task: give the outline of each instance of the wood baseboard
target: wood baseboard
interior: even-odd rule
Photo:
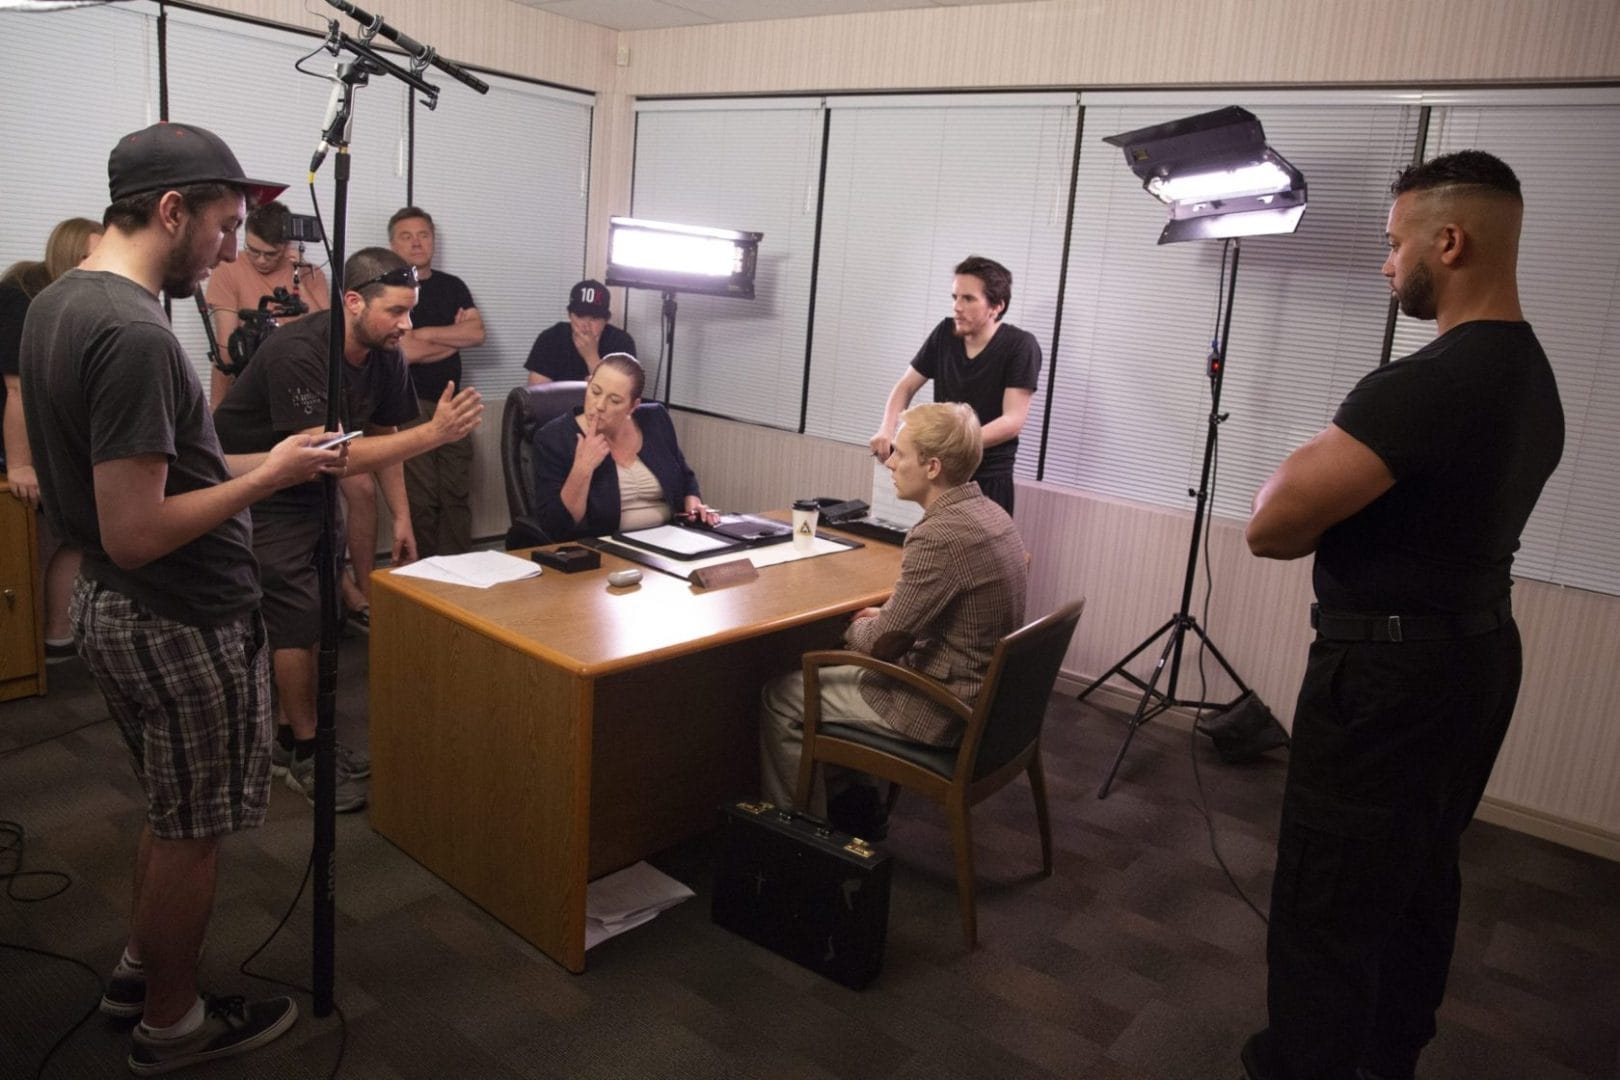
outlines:
[[[1480,820],[1620,863],[1620,835],[1585,823],[1554,815],[1486,795],[1475,816]],[[1098,688],[1090,699],[1102,707],[1133,714],[1141,693],[1127,683],[1110,683]],[[1062,693],[1077,694],[1095,678],[1064,670],[1058,677],[1056,691]],[[1192,727],[1192,714],[1182,708],[1161,713],[1154,721],[1186,731]]]

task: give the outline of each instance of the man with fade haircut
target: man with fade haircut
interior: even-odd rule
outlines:
[[[880,428],[868,442],[875,457],[885,462],[892,448],[898,417],[928,380],[934,380],[936,402],[963,402],[971,405],[983,429],[984,459],[973,477],[986,495],[1012,515],[1015,496],[1013,473],[1019,439],[1038,380],[1041,353],[1034,335],[1003,321],[1011,299],[1012,275],[1001,263],[979,256],[970,256],[955,267],[952,288],[953,315],[938,323],[889,395]]]
[[[149,805],[136,856],[130,936],[101,1003],[103,1013],[138,1018],[128,1065],[138,1076],[159,1073],[261,1047],[289,1029],[298,1017],[295,1003],[284,995],[259,1001],[199,994],[195,974],[215,892],[219,836],[262,823],[267,805],[271,716],[268,661],[247,507],[274,491],[343,469],[344,451],[318,448],[306,433],[281,440],[235,478],[220,448],[201,383],[176,339],[158,297],[189,298],[210,267],[236,257],[236,235],[247,207],[275,198],[283,186],[247,178],[228,146],[210,131],[184,124],[160,123],[124,137],[111,152],[105,238],[92,255],[36,297],[29,311],[22,341],[22,380],[31,408],[26,419],[48,513],[57,532],[85,553],[70,609],[75,640],[130,750]]]
[[[416,269],[420,293],[413,317],[414,328],[405,333],[400,346],[406,358],[419,404],[418,425],[429,422],[446,386],[460,386],[463,380],[461,350],[481,345],[486,337],[483,322],[469,289],[460,278],[432,266],[436,250],[436,229],[431,215],[414,205],[397,211],[389,220],[389,246]],[[412,459],[405,468],[414,531],[422,557],[463,553],[472,547],[470,493],[473,448],[470,439],[460,439]]]
[[[1520,306],[1516,276],[1523,198],[1513,170],[1490,154],[1470,149],[1410,167],[1393,184],[1384,275],[1405,315],[1438,323],[1433,342],[1366,375],[1338,408],[1331,425],[1294,452],[1259,490],[1246,536],[1255,555],[1286,560],[1315,553],[1312,623],[1317,632],[1296,708],[1274,876],[1267,949],[1269,1026],[1246,1042],[1241,1056],[1249,1077],[1267,1080],[1412,1080],[1420,1052],[1434,1036],[1454,944],[1460,899],[1459,838],[1475,812],[1512,715],[1520,682],[1522,650],[1510,600],[1512,559],[1526,522],[1562,453],[1565,424],[1553,371]]]
[[[1012,519],[971,480],[983,457],[981,427],[970,405],[937,403],[907,409],[887,460],[897,497],[920,504],[925,514],[906,536],[898,582],[884,606],[856,611],[845,633],[846,647],[872,655],[881,642],[910,641],[896,662],[935,678],[961,700],[974,701],[982,688],[997,642],[1024,622],[1028,559]],[[823,719],[870,729],[932,746],[957,746],[965,730],[961,719],[919,692],[853,665],[824,668],[819,675]],[[762,694],[761,769],[763,797],[778,806],[792,806],[803,746],[804,689],[802,671],[794,670],[767,683]],[[886,830],[886,813],[873,786],[856,781],[827,801],[828,784],[818,777],[808,810],[855,834],[881,839]]]

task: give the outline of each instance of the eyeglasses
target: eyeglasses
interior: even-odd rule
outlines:
[[[350,288],[348,291],[360,292],[372,285],[377,284],[388,286],[418,288],[419,284],[415,266],[407,265],[387,271]]]
[[[248,257],[262,261],[266,261],[280,257],[284,252],[285,248],[276,248],[265,250],[257,248],[248,243],[244,242],[241,249]]]

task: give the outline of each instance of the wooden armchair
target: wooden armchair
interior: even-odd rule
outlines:
[[[853,651],[816,651],[803,656],[805,695],[804,740],[796,797],[799,806],[808,805],[816,763],[829,763],[855,769],[924,795],[945,808],[951,830],[964,938],[970,949],[977,943],[972,846],[968,810],[1024,772],[1028,775],[1036,807],[1044,875],[1052,873],[1051,829],[1040,757],[1040,735],[1051,691],[1085,604],[1082,598],[1008,635],[997,644],[977,705],[969,705],[920,672]],[[962,718],[966,729],[958,747],[935,747],[842,724],[821,722],[819,668],[850,664],[873,670],[918,691]]]

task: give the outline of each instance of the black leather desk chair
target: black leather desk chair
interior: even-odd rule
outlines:
[[[586,382],[565,381],[515,387],[508,395],[502,415],[501,438],[503,472],[511,522],[504,544],[507,550],[550,543],[551,539],[533,518],[534,471],[531,459],[534,433],[547,422],[583,404]]]

